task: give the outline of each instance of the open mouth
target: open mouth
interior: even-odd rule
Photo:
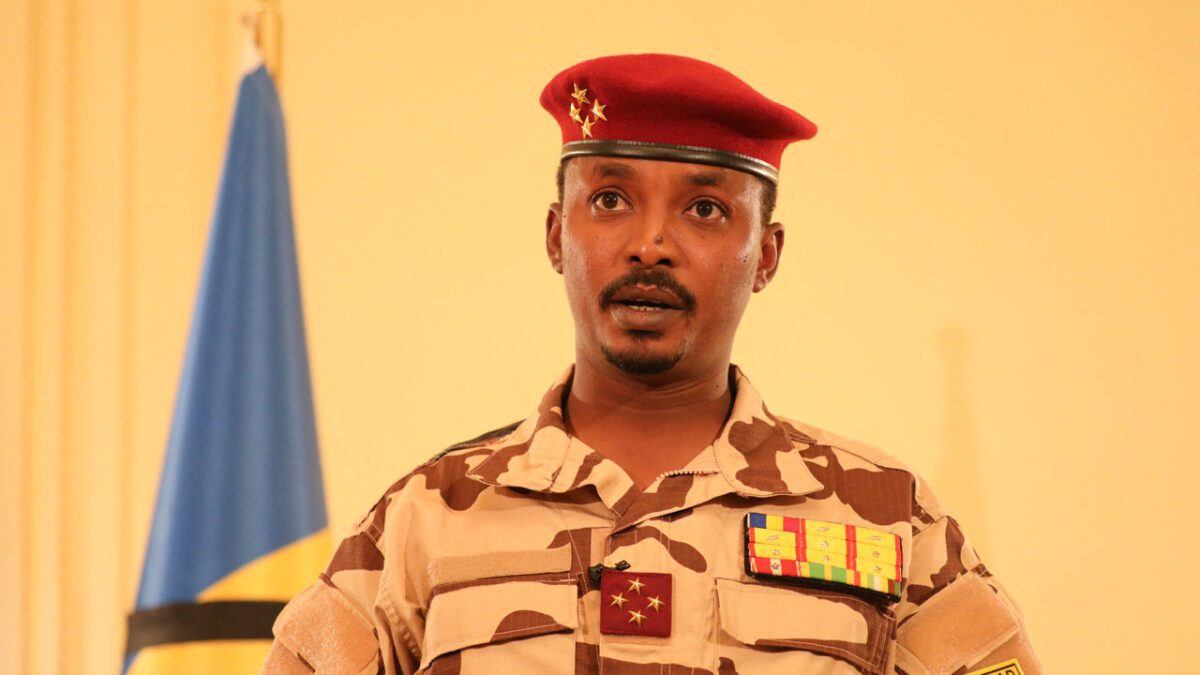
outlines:
[[[630,300],[617,303],[636,311],[643,312],[649,312],[672,309],[678,309],[665,304],[652,301],[634,301]]]
[[[678,321],[690,307],[688,303],[674,292],[661,286],[646,284],[625,285],[614,292],[608,302],[609,311],[620,327],[632,334],[641,335],[659,334]]]
[[[652,312],[683,309],[685,303],[674,293],[659,286],[631,285],[618,290],[613,296],[611,302],[638,312]]]

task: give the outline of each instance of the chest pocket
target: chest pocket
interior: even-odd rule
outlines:
[[[864,673],[874,675],[885,672],[896,621],[893,611],[850,594],[802,587],[740,582],[726,579],[717,579],[717,593],[720,636],[718,650],[722,665],[731,665],[741,672]]]
[[[433,583],[426,615],[420,674],[457,673],[535,672],[553,674],[574,672],[575,643],[574,633],[578,625],[578,581],[570,572],[569,549],[517,552],[434,560],[430,570]]]

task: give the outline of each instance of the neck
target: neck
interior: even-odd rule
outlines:
[[[571,432],[590,446],[622,467],[640,487],[645,488],[661,473],[682,467],[718,436],[727,417],[732,397],[728,382],[729,364],[726,360],[700,372],[683,374],[671,379],[650,379],[626,374],[607,363],[596,364],[578,353],[576,366],[566,406],[566,421]]]

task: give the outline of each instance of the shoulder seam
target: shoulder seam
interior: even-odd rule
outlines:
[[[438,452],[428,459],[414,467],[408,472],[388,486],[376,502],[358,522],[356,528],[360,526],[380,508],[385,508],[388,497],[403,490],[404,484],[421,470],[434,464],[443,458],[454,453],[475,449],[508,435],[520,425],[524,420],[521,420],[484,433],[468,440],[453,444]],[[377,532],[373,523],[363,530],[374,543],[379,547],[379,538],[383,532]]]
[[[850,454],[879,468],[904,472],[915,478],[916,476],[915,472],[898,460],[887,455],[901,466],[895,466],[882,463],[865,455],[862,453],[844,445],[832,443],[825,443],[829,447],[834,448]]]
[[[473,449],[511,434],[524,420],[514,422],[484,433],[470,439],[453,444],[433,455],[422,467],[432,463],[451,453],[461,450]]]
[[[821,445],[845,452],[882,469],[890,469],[904,472],[916,478],[916,473],[901,461],[885,451],[854,440],[854,442],[871,448],[881,455],[885,456],[898,466],[882,463],[849,446],[845,441],[850,440],[832,432],[805,424],[812,429],[830,438],[822,440],[810,434],[799,428],[801,422],[782,416],[776,416],[779,420],[795,427],[797,431],[814,440],[816,445]]]

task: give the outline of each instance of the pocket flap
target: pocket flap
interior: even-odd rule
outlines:
[[[494,577],[563,572],[570,571],[572,553],[568,544],[556,548],[505,552],[501,553],[492,552],[473,555],[438,558],[429,563],[428,573],[431,588],[460,582]]]
[[[725,632],[737,641],[753,646],[801,649],[847,661],[868,673],[881,673],[885,668],[888,655],[887,648],[895,621],[894,614],[853,595],[810,588],[742,583],[726,579],[717,579],[717,587],[720,625]]]
[[[463,648],[558,632],[573,632],[578,626],[576,580],[567,573],[551,573],[508,577],[498,577],[453,583],[435,589],[426,618],[421,668],[425,668],[437,657]]]

